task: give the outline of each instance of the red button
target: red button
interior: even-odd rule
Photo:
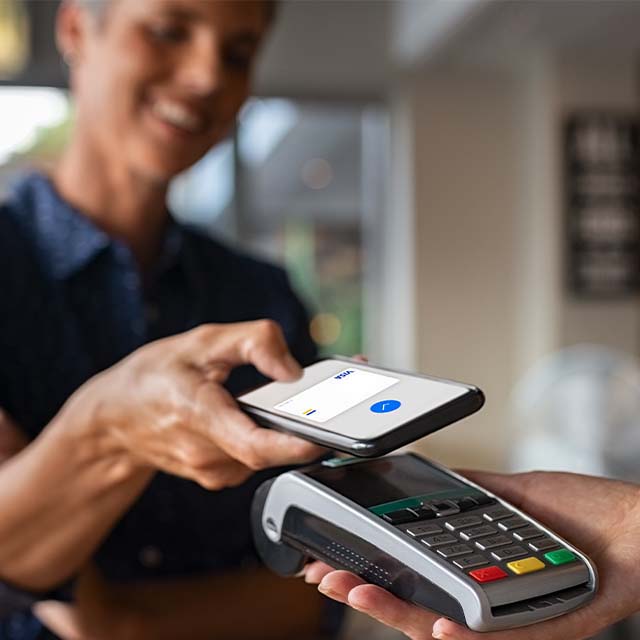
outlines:
[[[491,566],[485,568],[477,569],[469,573],[477,582],[482,583],[498,580],[508,577],[508,574],[497,566]]]

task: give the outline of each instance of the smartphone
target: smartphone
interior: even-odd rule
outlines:
[[[479,410],[484,402],[484,394],[476,387],[454,381],[392,370],[341,357],[334,357],[320,360],[305,368],[301,379],[294,382],[271,382],[236,398],[242,409],[249,414],[261,425],[291,433],[329,448],[360,457],[373,457],[383,455],[436,431]]]

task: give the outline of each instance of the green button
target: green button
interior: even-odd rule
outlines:
[[[560,565],[575,561],[577,558],[571,551],[564,549],[558,550],[546,553],[544,558],[554,565]]]

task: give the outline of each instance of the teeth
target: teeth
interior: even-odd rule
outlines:
[[[193,133],[199,132],[203,128],[204,124],[203,120],[192,111],[180,104],[175,102],[165,100],[153,103],[152,110],[157,116],[172,125],[186,130]]]

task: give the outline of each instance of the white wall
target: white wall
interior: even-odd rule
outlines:
[[[415,204],[417,365],[419,370],[476,384],[486,392],[488,402],[482,412],[423,441],[419,449],[432,456],[448,463],[501,466],[506,450],[504,414],[513,373],[514,319],[514,211],[516,207],[516,183],[513,79],[507,74],[445,70],[416,77],[408,90],[412,96],[414,124],[414,198]]]
[[[411,103],[415,248],[416,365],[419,370],[472,382],[485,390],[488,404],[479,414],[422,441],[418,449],[450,465],[508,467],[517,432],[511,411],[511,394],[517,381],[536,361],[562,347],[581,342],[596,343],[640,355],[640,306],[637,299],[607,302],[576,300],[564,289],[564,219],[562,153],[562,125],[567,115],[577,109],[610,109],[634,112],[636,104],[635,58],[629,55],[592,58],[540,49],[515,62],[512,66],[430,69],[417,74],[396,91]]]

